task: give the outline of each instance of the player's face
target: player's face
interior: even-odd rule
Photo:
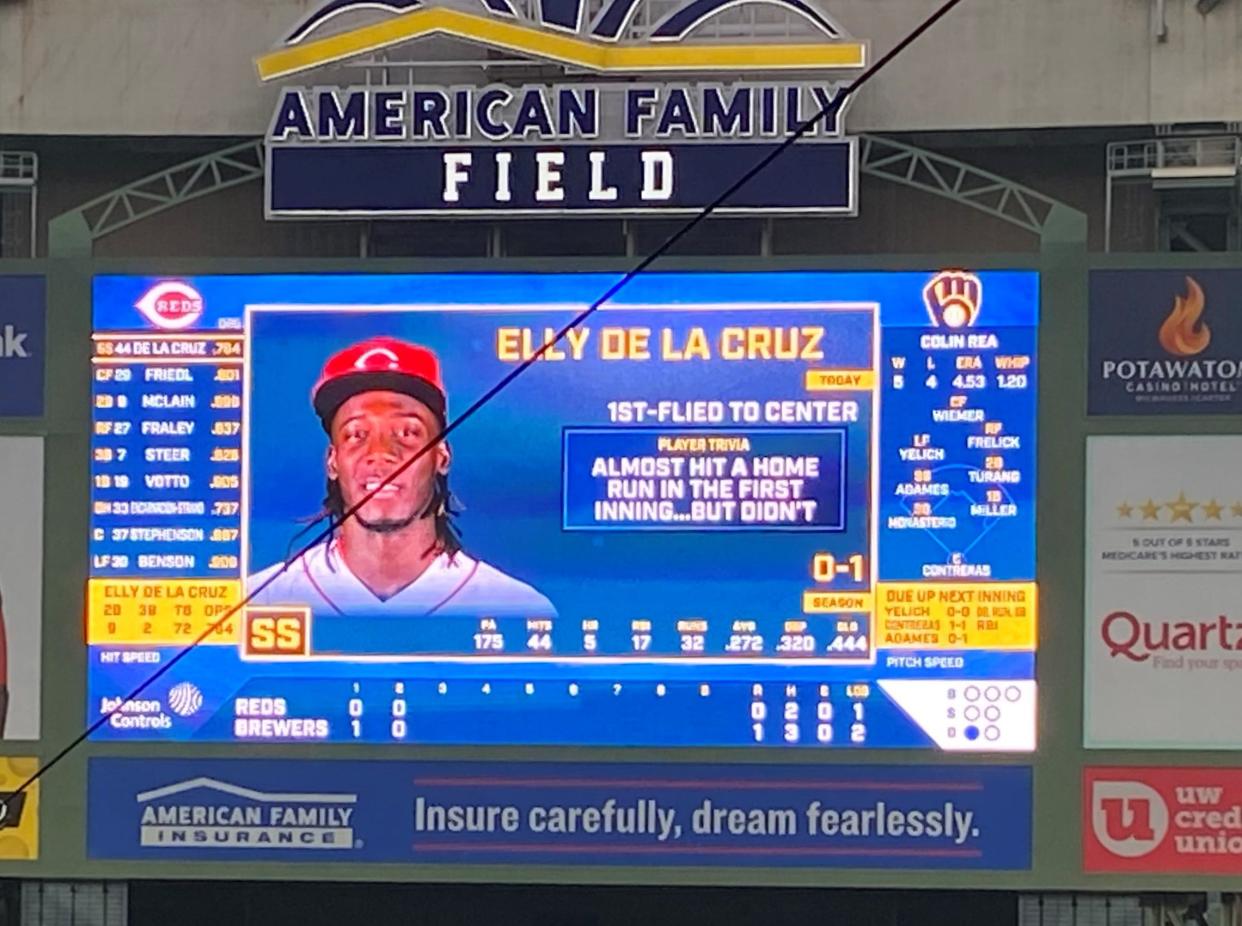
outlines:
[[[345,505],[349,508],[379,487],[383,481],[439,434],[440,426],[436,416],[423,403],[400,393],[376,391],[353,396],[340,407],[332,421],[327,466],[328,477],[338,480]],[[450,460],[448,446],[442,442],[421,457],[377,492],[358,512],[358,520],[369,529],[382,532],[398,530],[414,522],[426,511],[431,500],[436,475],[447,472]]]

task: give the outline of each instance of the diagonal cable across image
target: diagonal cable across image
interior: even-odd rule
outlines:
[[[51,757],[14,791],[14,795],[22,793],[108,722],[127,703],[139,697],[245,607],[262,598],[263,593],[311,551],[325,541],[427,455],[435,452],[449,437],[594,314],[651,267],[762,172],[770,169],[780,156],[823,121],[831,119],[848,99],[962,1],[947,0],[816,114],[738,176],[704,208],[682,224],[657,247],[619,277],[579,313],[545,339],[542,344],[460,413],[451,419],[421,447],[368,489],[363,496],[327,518],[327,523],[280,564],[266,572],[260,582],[251,587],[243,599],[213,621],[200,635],[170,658]]]

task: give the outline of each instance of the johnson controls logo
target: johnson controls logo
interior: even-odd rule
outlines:
[[[169,690],[168,701],[171,711],[181,717],[190,717],[196,714],[201,708],[203,704],[203,697],[200,689],[191,682],[182,682],[175,685]]]
[[[1097,781],[1092,784],[1091,815],[1092,829],[1098,842],[1111,853],[1122,858],[1137,858],[1148,854],[1160,846],[1168,832],[1169,814],[1165,801],[1157,791],[1142,783],[1131,781]]]

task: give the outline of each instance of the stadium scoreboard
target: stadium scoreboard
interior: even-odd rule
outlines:
[[[1038,275],[1027,271],[666,273],[645,275],[547,350],[506,389],[453,432],[427,483],[431,498],[454,501],[461,552],[416,554],[384,534],[414,529],[405,519],[330,531],[333,492],[372,491],[383,505],[423,517],[417,479],[393,473],[414,447],[406,431],[317,418],[311,395],[335,357],[352,362],[358,400],[433,386],[446,397],[448,421],[533,355],[616,278],[600,274],[97,276],[94,285],[91,565],[88,594],[89,720],[111,712],[97,739],[934,748],[969,751],[1034,749],[1037,603],[1035,543]],[[138,698],[124,696],[204,633],[205,639]],[[434,361],[415,389],[405,354]]]

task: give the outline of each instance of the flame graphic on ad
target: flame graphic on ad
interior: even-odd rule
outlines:
[[[1186,277],[1187,296],[1175,296],[1174,307],[1160,327],[1158,338],[1161,345],[1168,353],[1177,356],[1191,356],[1202,352],[1210,343],[1211,333],[1207,324],[1199,321],[1205,306],[1205,297],[1199,284],[1192,277]]]

